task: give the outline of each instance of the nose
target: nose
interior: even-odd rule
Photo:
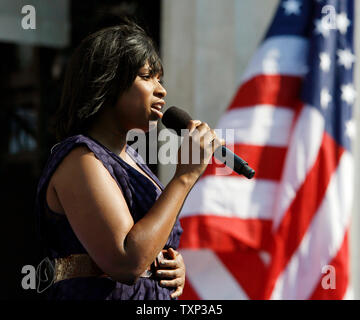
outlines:
[[[160,98],[164,98],[166,96],[167,92],[160,82],[158,82],[158,84],[155,89],[155,93],[154,91],[155,96],[159,97]]]

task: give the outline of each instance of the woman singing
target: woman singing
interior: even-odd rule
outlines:
[[[126,139],[127,133],[133,129],[149,130],[149,122],[159,120],[162,116],[166,91],[161,83],[163,68],[152,41],[140,27],[131,21],[117,26],[103,29],[87,37],[76,50],[67,68],[61,103],[57,117],[57,131],[59,143],[54,146],[40,180],[37,192],[37,209],[40,231],[48,258],[53,262],[54,282],[47,290],[49,299],[96,299],[100,300],[175,299],[181,295],[185,281],[185,266],[181,255],[176,251],[182,230],[177,217],[189,192],[207,166],[215,149],[222,144],[207,124],[196,120],[189,122],[188,142],[198,145],[201,151],[200,163],[181,164],[181,147],[178,154],[178,162],[174,176],[165,188],[145,164],[137,152],[128,145]]]

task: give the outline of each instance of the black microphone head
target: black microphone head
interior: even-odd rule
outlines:
[[[253,177],[255,174],[255,170],[250,167],[247,165],[244,166],[242,172],[243,170],[242,174],[249,179],[253,178]]]
[[[192,119],[190,115],[185,111],[175,106],[172,106],[166,110],[163,115],[162,119],[162,123],[169,129],[173,129],[180,137],[181,133],[181,129],[186,129],[188,124]]]

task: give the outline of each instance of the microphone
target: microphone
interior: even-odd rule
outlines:
[[[248,163],[235,154],[230,150],[223,145],[215,150],[214,155],[217,159],[229,167],[234,171],[240,175],[243,175],[249,179],[250,179],[254,176],[255,172],[248,164]],[[186,129],[189,123],[192,119],[190,115],[182,109],[172,106],[164,112],[162,119],[162,123],[169,129],[173,129],[180,137],[181,133],[181,129]],[[230,165],[227,161],[223,159],[234,159]]]

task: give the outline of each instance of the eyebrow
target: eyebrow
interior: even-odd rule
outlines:
[[[148,71],[149,70],[151,70],[151,67],[147,65],[143,66],[139,69],[141,70],[144,69]]]
[[[161,64],[159,69],[158,67],[157,69],[156,63],[154,66],[147,64],[146,64],[139,68],[138,73],[148,73],[153,76],[159,76],[161,79],[163,76],[163,70]]]
[[[152,70],[149,68],[141,68],[140,70],[139,68],[139,73],[152,73]]]
[[[139,69],[139,74],[145,73],[149,73],[149,75],[154,76],[158,76],[160,78],[164,77],[163,76],[162,72],[157,72],[159,73],[154,72],[154,70],[152,68],[148,67],[141,67],[143,68]]]

